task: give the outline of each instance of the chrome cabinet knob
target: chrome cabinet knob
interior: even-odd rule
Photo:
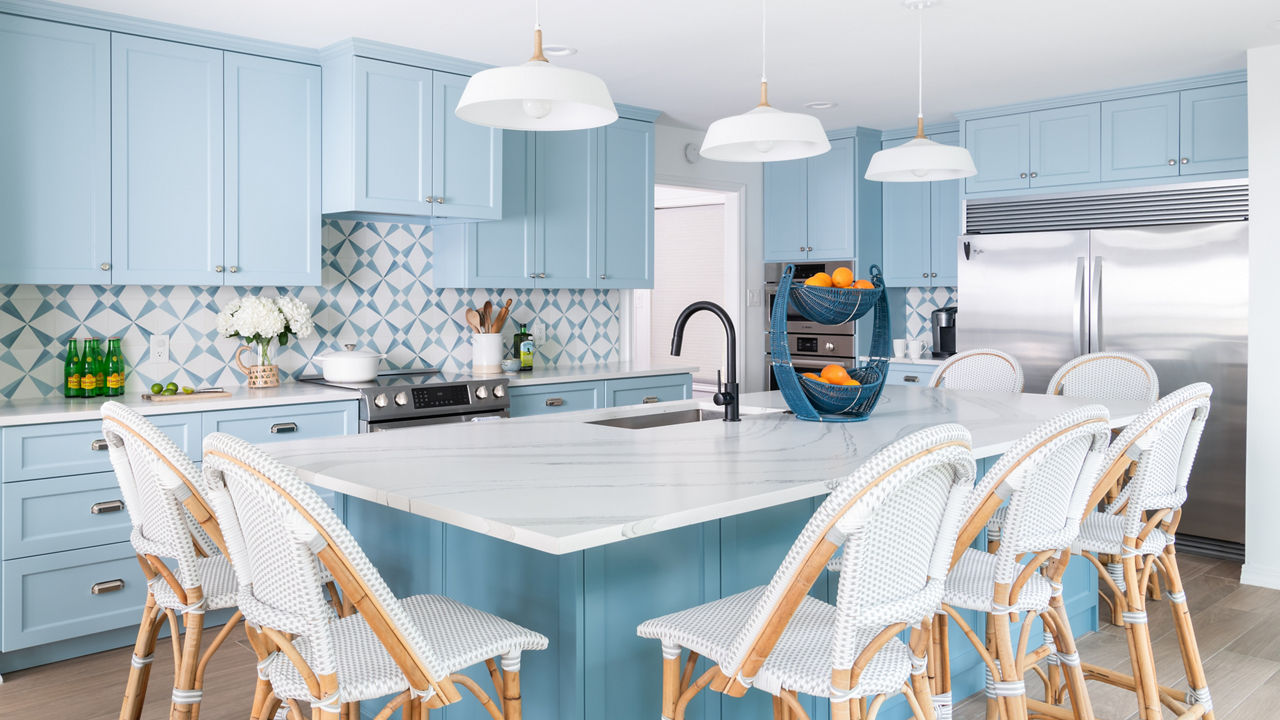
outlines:
[[[1189,158],[1185,157],[1181,158],[1181,164],[1185,165],[1189,163]]]
[[[506,389],[504,385],[496,385],[493,390],[493,396],[497,398],[503,398],[506,394]]]
[[[107,262],[103,262],[105,263],[101,263],[100,268],[103,271],[109,271],[111,268],[111,264]]]
[[[1177,162],[1175,159],[1171,159],[1169,160],[1168,161],[1168,165],[1173,166],[1177,164]]]
[[[238,266],[230,266],[229,271],[231,273],[238,273],[239,270]]]
[[[599,276],[599,280],[600,278],[602,280],[607,279],[607,275],[603,273],[602,272]]]
[[[389,401],[387,395],[384,393],[379,393],[374,399],[374,405],[379,408],[385,408],[388,404]]]
[[[444,204],[446,199],[442,196],[437,196],[435,200],[436,204]]]
[[[530,273],[529,276],[530,279],[536,279],[537,277],[537,273]]]
[[[937,273],[936,272],[932,272],[931,274],[930,272],[930,277],[937,277]]]
[[[808,246],[806,249],[807,252],[811,252],[813,251],[813,247],[812,246]]]
[[[485,399],[489,396],[489,392],[486,386],[482,385],[476,388],[475,393],[476,398],[481,400]]]
[[[538,276],[539,279],[544,279],[547,277],[546,273],[539,273]]]
[[[800,246],[799,251],[803,252],[806,250],[805,246]]]
[[[216,272],[221,273],[225,270],[223,265],[216,265],[214,269],[215,271]]]
[[[396,394],[394,398],[394,403],[398,406],[405,406],[408,402],[408,394],[402,391]]]
[[[1022,174],[1021,172],[1019,177],[1022,179],[1026,179],[1028,176],[1026,172],[1023,172]]]
[[[1038,173],[1036,172],[1031,172],[1030,175],[1031,178],[1034,178],[1038,177]]]
[[[926,278],[928,277],[928,273],[922,273],[922,278]]]

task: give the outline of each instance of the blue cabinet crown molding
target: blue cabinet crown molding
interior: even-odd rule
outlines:
[[[320,53],[315,49],[193,28],[118,14],[39,0],[0,0],[0,12],[31,17],[200,46],[311,64],[320,64]]]
[[[955,115],[960,121],[1058,108],[1065,106],[1107,101],[1175,91],[1179,91],[1247,81],[1246,73],[1244,69],[1220,73],[1087,93],[1043,99],[993,107],[956,112]]]

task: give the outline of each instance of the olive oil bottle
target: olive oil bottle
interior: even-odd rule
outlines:
[[[520,371],[531,371],[533,368],[533,354],[534,346],[531,335],[527,329],[527,324],[522,323],[518,332],[514,334],[513,341],[513,358],[520,360]]]

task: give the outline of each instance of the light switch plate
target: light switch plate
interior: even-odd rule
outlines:
[[[762,297],[763,293],[763,289],[749,289],[747,295],[747,305],[751,307],[757,307],[762,305],[763,299]]]
[[[170,363],[170,336],[162,334],[152,334],[150,340],[150,345],[149,360],[153,362],[166,363]]]

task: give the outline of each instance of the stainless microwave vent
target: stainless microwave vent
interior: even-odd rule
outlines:
[[[980,200],[968,199],[965,210],[966,232],[970,234],[1013,233],[1200,223],[1247,220],[1249,212],[1248,181],[1231,181],[1128,191]]]

